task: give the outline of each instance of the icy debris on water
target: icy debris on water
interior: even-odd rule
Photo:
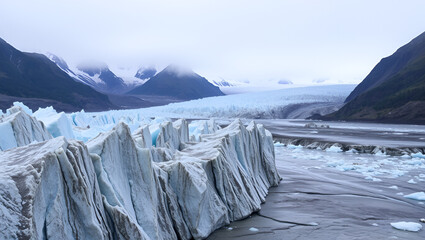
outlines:
[[[425,201],[425,192],[414,192],[416,193],[409,194],[404,196],[404,197],[409,199],[421,201]]]
[[[306,128],[330,128],[330,126],[326,124],[323,124],[319,125],[313,122],[309,123],[308,123],[303,126]]]
[[[410,222],[401,221],[401,222],[390,223],[393,228],[400,230],[406,231],[417,232],[422,229],[422,225],[420,223]]]

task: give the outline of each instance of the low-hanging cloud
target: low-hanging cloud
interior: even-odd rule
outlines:
[[[360,82],[382,57],[389,55],[402,45],[425,30],[423,18],[424,1],[400,1],[389,4],[385,1],[261,1],[213,1],[205,0],[173,1],[169,0],[145,1],[126,0],[120,1],[81,0],[71,1],[58,0],[20,1],[5,1],[1,2],[0,36],[20,50],[35,52],[53,52],[74,66],[86,59],[97,59],[117,68],[135,68],[147,65],[162,68],[172,62],[189,67],[210,79],[220,76],[226,79],[260,83],[282,79],[290,79],[295,83],[311,83],[313,79],[327,78],[327,82]]]

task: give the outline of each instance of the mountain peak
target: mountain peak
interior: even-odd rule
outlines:
[[[202,77],[191,70],[173,64],[168,66],[159,73],[152,77],[145,83],[129,92],[130,94],[139,95],[145,95],[164,96],[182,100],[187,100],[207,97],[224,95],[219,88],[208,82],[208,80]]]
[[[134,77],[144,80],[149,79],[154,76],[157,72],[157,70],[153,67],[140,67]]]
[[[82,109],[96,110],[107,109],[113,106],[110,102],[107,96],[102,94],[83,84],[75,81],[66,73],[44,55],[33,53],[28,53],[19,51],[3,40],[0,40],[0,74],[0,94],[5,95],[4,100],[0,105],[0,108],[8,107],[12,101],[17,98],[34,109],[47,106],[47,104],[52,105],[59,109],[67,111],[74,111]]]
[[[189,68],[176,64],[171,64],[167,66],[162,72],[170,74],[173,74],[179,77],[190,76],[194,76],[198,75]]]

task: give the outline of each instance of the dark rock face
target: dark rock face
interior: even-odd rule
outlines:
[[[346,99],[346,105],[336,112],[324,117],[324,119],[358,120],[405,123],[425,124],[425,111],[423,107],[425,104],[425,33],[423,33],[409,43],[399,49],[392,55],[381,60],[364,80],[355,89]]]
[[[152,95],[173,97],[178,99],[187,100],[195,99],[214,96],[220,96],[224,95],[219,88],[213,85],[204,78],[191,71],[184,71],[174,66],[170,65],[162,71],[148,80],[145,84],[136,88],[129,92],[129,94],[140,95]]]
[[[372,70],[369,74],[353,91],[347,98],[345,102],[348,102],[352,100],[363,93],[379,85],[388,80],[396,74],[419,59],[425,57],[425,32],[420,35],[407,44],[398,49],[395,53],[388,57],[382,59]]]
[[[47,101],[51,103],[57,110],[62,110],[61,106],[67,105],[66,110],[79,110],[83,109],[88,110],[105,110],[113,108],[113,105],[109,102],[108,97],[81,83],[76,82],[44,55],[33,53],[24,53],[14,48],[2,39],[0,39],[0,94],[13,98],[18,98],[25,103],[30,102],[29,98]],[[11,106],[8,101],[1,101],[0,108],[5,109]]]

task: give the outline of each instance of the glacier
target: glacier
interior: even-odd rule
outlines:
[[[133,131],[139,126],[137,123],[151,123],[153,118],[160,120],[165,118],[189,118],[193,119],[218,118],[245,118],[249,119],[264,118],[278,118],[301,119],[306,118],[314,114],[326,114],[338,110],[342,105],[347,95],[354,89],[355,85],[328,85],[326,86],[317,86],[290,88],[271,91],[239,94],[205,98],[201,99],[169,104],[164,106],[126,110],[113,110],[105,112],[98,112],[90,113],[82,111],[69,114],[68,115],[73,126],[78,126],[80,129],[75,133],[79,139],[86,138],[90,133],[90,137],[94,137],[96,131],[91,128],[98,127],[109,130],[120,121],[126,122]],[[90,129],[86,128],[90,125]]]
[[[354,89],[355,85],[328,85],[324,86],[296,87],[270,91],[247,93],[205,98],[177,103],[172,103],[165,106],[153,107],[136,110],[146,116],[159,116],[181,118],[244,118],[255,119],[259,118],[300,119],[304,119],[314,114],[319,114],[324,115],[337,110],[342,106],[347,95]],[[123,110],[124,115],[129,115],[133,110]]]
[[[13,144],[5,147],[0,153],[0,239],[205,239],[211,232],[233,221],[245,218],[261,208],[270,187],[278,185],[280,178],[276,168],[272,135],[260,124],[252,122],[246,126],[237,119],[225,128],[220,128],[214,120],[198,120],[190,123],[184,119],[172,121],[168,118],[146,118],[141,114],[134,118],[117,114],[94,117],[82,112],[68,115],[65,122],[64,113],[58,113],[51,108],[42,109],[33,113],[25,111],[22,106],[14,106],[0,117],[0,132],[2,141],[14,140]],[[37,120],[37,115],[45,121],[51,120],[48,125]],[[22,133],[25,137],[15,137]]]

